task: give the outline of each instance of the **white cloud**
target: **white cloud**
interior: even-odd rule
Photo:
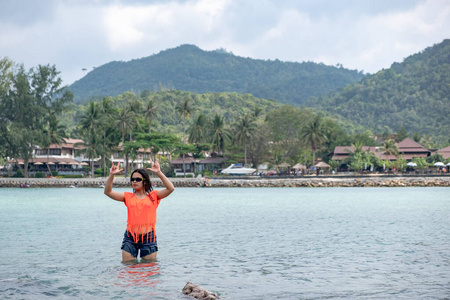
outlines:
[[[175,2],[170,2],[162,4],[143,5],[128,7],[121,5],[115,5],[106,8],[104,12],[104,21],[107,32],[108,41],[112,51],[119,51],[123,50],[127,52],[126,48],[135,47],[140,48],[148,43],[169,42],[181,44],[184,38],[184,43],[194,43],[199,40],[201,36],[206,35],[214,31],[224,9],[229,1],[212,1],[200,0],[202,1],[181,3]]]
[[[225,48],[237,55],[261,59],[278,59],[284,61],[313,61],[333,65],[340,63],[345,67],[373,73],[425,48],[450,37],[450,3],[446,0],[413,0],[409,1],[383,0],[363,1],[349,0],[337,2],[320,0],[315,1],[297,0],[287,1],[267,0],[209,0],[135,1],[42,1],[38,5],[24,6],[25,0],[18,0],[7,4],[0,2],[0,55],[9,57],[16,62],[24,62],[27,68],[42,64],[55,64],[62,73],[65,83],[69,84],[83,76],[82,68],[90,69],[115,60],[125,61],[145,57],[187,43],[196,45],[205,50]]]
[[[119,51],[121,48],[134,47],[137,43],[142,42],[145,36],[145,28],[144,24],[151,20],[154,20],[158,14],[158,10],[157,7],[125,7],[116,5],[118,6],[112,6],[105,9],[103,20],[105,27],[108,41],[111,51]]]
[[[406,57],[447,38],[446,33],[450,33],[450,5],[440,1],[425,1],[415,6],[400,10],[391,10],[387,12],[374,14],[361,12],[357,14],[351,9],[341,9],[339,13],[324,15],[318,17],[299,10],[287,10],[281,12],[276,24],[271,28],[259,39],[253,41],[246,51],[246,55],[254,57],[296,61],[313,61],[333,65],[340,63],[348,68],[362,70],[373,73],[383,68],[387,68],[394,62],[400,62]]]

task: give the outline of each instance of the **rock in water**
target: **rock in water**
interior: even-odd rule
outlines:
[[[220,299],[220,297],[216,294],[208,291],[202,287],[198,285],[188,282],[182,290],[183,294],[189,295],[192,296],[197,299],[204,300],[211,300]]]

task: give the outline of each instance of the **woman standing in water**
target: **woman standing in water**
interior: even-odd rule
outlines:
[[[140,249],[140,257],[145,260],[152,260],[156,259],[158,249],[155,232],[156,216],[156,211],[159,204],[162,199],[168,196],[174,191],[174,187],[171,181],[162,173],[158,162],[151,161],[152,168],[147,168],[159,177],[164,185],[166,189],[158,190],[153,190],[151,182],[148,173],[145,169],[137,169],[132,172],[130,180],[133,189],[133,193],[127,192],[122,193],[113,191],[112,188],[115,174],[119,173],[124,169],[119,169],[120,163],[116,165],[112,164],[109,177],[107,179],[104,190],[105,195],[106,195],[114,200],[123,202],[127,208],[128,212],[127,226],[122,245],[122,259],[125,263],[137,259],[138,252]]]

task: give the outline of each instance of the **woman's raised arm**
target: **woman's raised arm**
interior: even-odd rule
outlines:
[[[122,171],[123,171],[123,169],[119,169],[120,163],[119,161],[116,167],[113,162],[110,171],[110,173],[105,184],[104,193],[106,195],[112,199],[114,200],[123,202],[125,200],[124,195],[123,193],[113,191],[112,188],[113,184],[114,176]]]
[[[150,161],[152,165],[152,168],[147,168],[147,170],[149,170],[156,174],[161,180],[165,187],[165,189],[159,190],[158,189],[157,195],[159,199],[162,199],[170,195],[174,190],[175,189],[173,184],[161,171],[158,161],[154,162],[151,159]]]

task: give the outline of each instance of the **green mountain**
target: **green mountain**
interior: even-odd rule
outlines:
[[[96,99],[106,96],[115,96],[127,91],[138,93],[144,90],[157,91],[163,89],[173,89],[198,93],[227,92],[248,93],[260,98],[275,99],[281,102],[296,105],[302,105],[309,97],[327,94],[349,84],[360,81],[365,75],[360,72],[339,67],[328,66],[311,62],[288,62],[252,59],[236,56],[223,50],[209,51],[204,51],[194,45],[182,45],[176,48],[167,50],[151,56],[126,62],[114,61],[96,68],[81,79],[72,84],[69,88],[75,95],[74,99],[76,103],[81,103],[88,99]]]
[[[330,95],[313,98],[306,102],[305,106],[312,107],[345,117],[354,123],[365,126],[375,132],[386,132],[386,126],[395,131],[404,126],[407,132],[412,133],[428,134],[437,138],[448,140],[450,136],[450,40],[448,39],[440,43],[428,48],[421,52],[408,57],[401,63],[394,63],[390,68],[365,77],[361,82],[350,85]]]

